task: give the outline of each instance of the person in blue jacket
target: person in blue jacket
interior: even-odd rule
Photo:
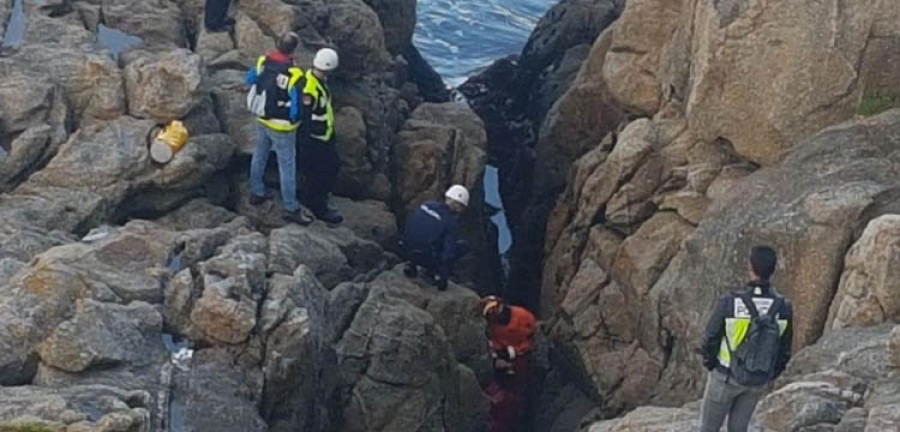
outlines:
[[[424,267],[428,276],[440,290],[445,290],[454,265],[463,256],[468,252],[468,244],[459,238],[458,227],[458,218],[465,210],[469,202],[469,191],[461,185],[455,185],[446,190],[444,202],[434,201],[425,202],[412,212],[407,219],[402,241],[404,257],[407,263],[404,272],[409,277],[418,277],[418,266]]]
[[[296,178],[297,164],[296,137],[301,118],[300,89],[298,85],[304,73],[293,65],[292,55],[300,43],[298,35],[293,32],[289,32],[281,37],[276,49],[264,56],[259,57],[256,66],[250,69],[246,78],[246,84],[252,86],[248,95],[248,108],[257,118],[257,128],[258,142],[252,158],[250,170],[250,205],[261,205],[267,198],[264,180],[264,176],[270,153],[275,151],[278,161],[282,202],[285,210],[284,219],[304,226],[312,222],[312,217],[305,214],[298,199]]]

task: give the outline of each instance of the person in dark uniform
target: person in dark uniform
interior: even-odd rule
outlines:
[[[329,205],[329,196],[335,186],[340,167],[340,159],[334,143],[334,111],[332,103],[332,94],[327,84],[328,74],[338,67],[338,53],[332,49],[325,48],[318,51],[313,62],[313,68],[306,73],[302,86],[304,113],[298,137],[299,145],[302,154],[301,167],[306,180],[305,203],[317,218],[329,224],[340,224],[343,220],[342,215]]]
[[[781,375],[791,358],[793,337],[793,312],[792,303],[772,286],[770,280],[777,267],[777,255],[775,250],[767,246],[756,246],[751,251],[749,259],[751,281],[743,288],[731,291],[721,296],[708,323],[702,342],[703,365],[709,371],[701,409],[701,432],[718,432],[727,419],[727,431],[732,432],[746,432],[758,401],[765,395],[769,384]]]
[[[453,267],[458,260],[468,252],[467,242],[459,239],[458,228],[458,218],[469,204],[469,192],[464,186],[455,185],[446,190],[444,202],[433,201],[425,202],[412,212],[407,219],[402,242],[405,259],[407,263],[404,272],[409,277],[418,277],[418,266],[424,267],[428,276],[440,290],[445,290]]]
[[[222,32],[229,31],[235,23],[233,19],[228,16],[228,11],[230,6],[231,0],[206,0],[204,12],[204,24],[207,30],[211,32]]]

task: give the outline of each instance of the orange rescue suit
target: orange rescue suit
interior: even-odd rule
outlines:
[[[529,353],[533,346],[536,325],[534,315],[526,309],[518,306],[508,306],[511,310],[511,314],[510,322],[506,325],[491,324],[488,329],[488,334],[492,351],[498,352],[507,350],[507,347],[513,347],[516,357]]]

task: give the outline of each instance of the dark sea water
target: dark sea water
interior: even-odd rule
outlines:
[[[414,41],[426,59],[444,78],[452,86],[460,84],[469,76],[489,65],[494,61],[507,55],[520,53],[537,21],[556,0],[418,0],[418,21]]]

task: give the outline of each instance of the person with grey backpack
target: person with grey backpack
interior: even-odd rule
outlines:
[[[769,246],[753,247],[750,254],[750,272],[752,280],[746,287],[721,296],[714,312],[708,323],[701,348],[704,366],[709,372],[701,410],[701,432],[718,432],[727,417],[727,432],[745,432],[758,402],[765,392],[768,384],[773,381],[784,371],[791,356],[792,344],[793,311],[790,301],[777,293],[769,282],[777,266],[777,253]]]

